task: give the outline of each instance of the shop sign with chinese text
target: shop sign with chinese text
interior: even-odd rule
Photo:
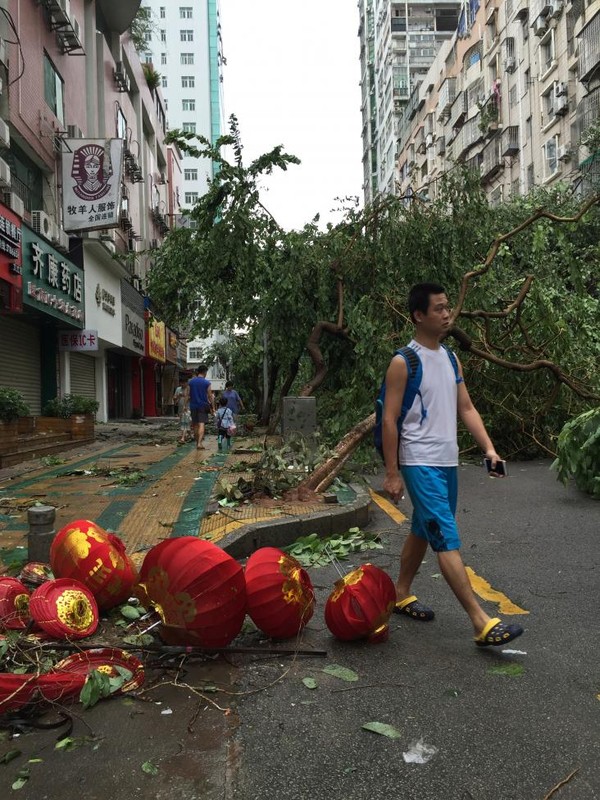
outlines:
[[[63,211],[64,227],[66,231],[77,231],[109,228],[118,226],[121,200],[121,187],[124,143],[122,139],[65,139],[67,152],[62,152]]]
[[[40,237],[24,225],[22,229],[23,297],[23,303],[51,316],[70,323],[83,329],[85,313],[83,270],[75,265]]]
[[[82,330],[80,331],[59,331],[58,338],[60,351],[98,351],[98,334],[97,330]]]
[[[157,361],[164,363],[166,359],[165,346],[165,323],[156,319],[150,314],[148,314],[147,328],[148,342],[147,355]]]

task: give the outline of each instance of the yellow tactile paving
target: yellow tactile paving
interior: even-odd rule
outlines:
[[[125,543],[129,552],[134,552],[142,547],[151,546],[170,536],[173,526],[178,518],[186,496],[201,468],[196,451],[190,449],[190,453],[161,478],[151,484],[129,512],[120,526],[118,533]],[[190,535],[195,535],[198,531],[190,531]],[[206,457],[203,450],[202,458]]]

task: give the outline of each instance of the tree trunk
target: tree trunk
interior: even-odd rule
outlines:
[[[375,428],[375,414],[373,413],[359,423],[344,436],[336,446],[331,457],[312,473],[298,486],[298,490],[304,489],[321,492],[328,488],[361,442]]]

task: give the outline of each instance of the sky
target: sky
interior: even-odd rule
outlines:
[[[225,60],[223,89],[226,120],[232,112],[237,116],[244,148],[243,157],[245,165],[281,143],[285,152],[298,156],[302,163],[263,178],[261,200],[284,229],[300,228],[319,212],[321,228],[327,222],[338,222],[342,215],[331,211],[340,205],[334,198],[354,195],[363,204],[362,186],[359,40],[358,36],[359,16],[356,0],[303,0],[293,3],[282,0],[220,0],[221,28]]]

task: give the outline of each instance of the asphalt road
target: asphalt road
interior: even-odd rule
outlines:
[[[241,698],[236,742],[240,753],[231,788],[233,800],[379,800],[547,800],[591,800],[600,796],[600,673],[598,668],[599,504],[570,487],[565,489],[549,471],[549,462],[511,464],[511,476],[501,481],[486,477],[481,467],[465,466],[460,469],[459,519],[465,564],[529,614],[508,618],[523,624],[526,633],[505,648],[475,648],[468,619],[440,576],[436,559],[430,552],[415,583],[415,592],[436,610],[436,620],[425,624],[394,616],[387,644],[339,643],[328,633],[323,620],[324,603],[338,575],[332,566],[310,570],[320,603],[300,645],[328,649],[327,659],[299,658],[292,664],[276,661],[255,664],[242,671],[240,690],[253,693]],[[369,560],[396,576],[397,556],[409,525],[396,526],[379,508],[374,510],[370,530],[381,532],[386,548],[369,552]],[[403,756],[418,739],[437,749],[427,764],[406,763]],[[356,683],[346,683],[321,671],[327,662],[347,666],[360,675]],[[362,729],[363,724],[375,721],[392,725],[401,735],[394,740]],[[311,691],[301,683],[303,677],[314,677],[319,687]],[[484,602],[489,614],[498,615],[497,603]],[[494,672],[496,667],[511,667],[518,675]],[[360,561],[344,562],[344,573]],[[401,509],[410,514],[407,501]]]
[[[598,590],[600,506],[571,487],[563,488],[548,469],[550,463],[511,464],[510,478],[496,481],[474,466],[461,467],[459,517],[465,562],[485,581],[530,614],[511,617],[525,626],[525,634],[503,650],[474,647],[469,621],[441,577],[435,557],[429,553],[414,586],[417,594],[436,609],[436,621],[424,624],[394,615],[389,639],[385,644],[343,643],[332,638],[324,623],[323,608],[338,574],[333,566],[310,570],[319,605],[298,646],[326,650],[327,657],[278,658],[267,654],[192,663],[174,662],[169,673],[152,673],[140,699],[116,698],[85,711],[73,706],[73,748],[54,749],[61,730],[33,731],[0,744],[0,756],[12,748],[22,751],[16,760],[0,765],[0,799],[13,796],[11,787],[20,769],[29,770],[29,780],[14,796],[27,800],[129,800],[136,797],[181,800],[545,800],[589,800],[600,797],[600,672],[598,668]],[[395,576],[400,548],[407,530],[374,505],[370,530],[380,532],[385,549],[368,552],[368,559]],[[436,751],[425,764],[405,763],[403,756],[419,740]],[[322,671],[334,663],[356,671],[359,681],[347,683]],[[362,729],[367,722],[383,722],[397,729],[400,738],[390,739]],[[235,642],[243,646],[270,645],[254,632]],[[361,563],[356,558],[341,564],[344,573]],[[310,691],[301,681],[310,676],[318,687]],[[493,672],[498,666],[518,671],[513,675]],[[485,601],[487,612],[497,614],[497,603]],[[167,680],[164,686],[151,690],[153,679]],[[400,509],[410,515],[408,501]],[[378,490],[382,478],[371,481]]]

